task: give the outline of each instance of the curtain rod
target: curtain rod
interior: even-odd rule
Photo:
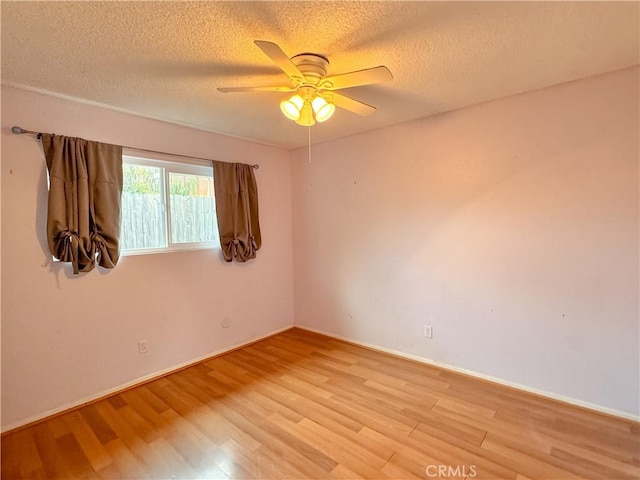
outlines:
[[[123,148],[151,153],[169,155],[186,158],[200,160],[214,161],[214,160],[193,156],[176,154],[158,151],[136,147],[126,146],[122,146]],[[43,133],[24,129],[18,126],[12,126],[11,131],[15,134],[34,134],[39,140],[42,134]],[[254,164],[251,166],[255,169],[259,169],[259,164]]]

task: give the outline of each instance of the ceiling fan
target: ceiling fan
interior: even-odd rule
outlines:
[[[333,76],[327,76],[329,61],[325,56],[312,53],[302,53],[289,58],[279,46],[272,42],[257,40],[253,42],[290,78],[290,84],[281,86],[267,86],[218,88],[217,90],[224,93],[237,92],[296,92],[293,96],[281,102],[281,110],[286,117],[301,125],[310,126],[325,121],[333,115],[336,106],[365,117],[375,112],[376,108],[335,91],[338,90],[388,81],[394,78],[387,67],[380,66]]]

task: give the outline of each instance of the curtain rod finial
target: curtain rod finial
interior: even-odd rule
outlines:
[[[17,126],[13,126],[11,129],[11,131],[15,134],[20,134],[25,133],[23,129],[21,127]]]

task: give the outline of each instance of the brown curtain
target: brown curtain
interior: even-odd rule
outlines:
[[[252,165],[214,161],[214,176],[216,208],[221,247],[225,261],[230,262],[234,259],[240,263],[256,257],[256,252],[261,246],[261,237],[258,213],[258,195],[256,181]]]
[[[74,274],[91,271],[95,267],[96,257],[99,265],[105,268],[113,268],[119,260],[119,243],[121,212],[121,198],[123,177],[122,168],[122,147],[95,142],[77,138],[43,134],[41,139],[49,173],[50,183],[48,201],[47,233],[50,250],[55,257],[64,262],[72,262]]]

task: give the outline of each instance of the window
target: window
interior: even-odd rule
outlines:
[[[123,174],[121,248],[123,254],[138,254],[218,247],[218,236],[212,166],[208,166],[123,155]]]

